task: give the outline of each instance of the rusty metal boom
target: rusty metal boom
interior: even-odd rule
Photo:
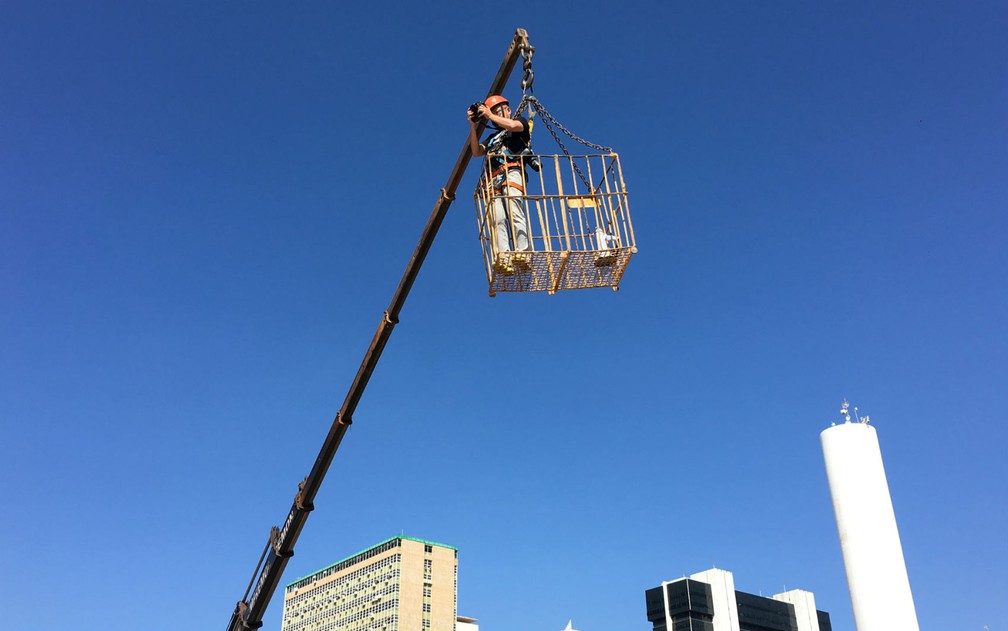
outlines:
[[[436,236],[472,156],[467,138],[445,186],[442,190],[388,308],[384,313],[346,397],[334,420],[310,472],[300,483],[289,514],[281,527],[273,527],[266,546],[243,598],[237,603],[228,626],[228,631],[242,631],[260,628],[267,607],[275,591],[309,514],[314,508],[314,500],[352,419],[355,410],[386,345],[414,282]],[[488,94],[498,94],[502,92],[522,51],[530,49],[527,32],[518,28]]]

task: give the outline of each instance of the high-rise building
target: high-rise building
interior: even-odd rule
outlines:
[[[813,593],[801,590],[792,590],[767,598],[735,590],[733,574],[724,570],[712,569],[674,581],[664,582],[659,586],[645,591],[647,619],[653,623],[653,631],[833,631],[828,613],[816,609]]]
[[[919,627],[877,435],[867,416],[859,418],[854,424],[850,422],[849,407],[846,401],[841,411],[847,422],[833,426],[821,432],[821,441],[856,628],[860,631],[917,631]]]
[[[291,583],[285,589],[282,631],[454,631],[456,620],[457,596],[457,549],[446,545],[404,536],[397,536]]]

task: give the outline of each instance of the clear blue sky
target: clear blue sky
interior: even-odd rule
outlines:
[[[1008,219],[1008,11],[1002,2],[744,3],[462,3],[60,2],[7,0],[0,5],[0,526],[6,544],[0,568],[0,631],[224,629],[272,526],[284,520],[299,481],[307,474],[466,136],[465,106],[484,95],[517,26],[527,29],[535,46],[536,94],[571,130],[621,152],[640,247],[619,290],[487,297],[467,175],[315,505],[283,584],[399,532],[459,547],[459,613],[479,618],[482,631],[557,631],[571,618],[582,631],[648,631],[643,590],[714,565],[734,571],[738,589],[755,593],[807,588],[841,631],[854,628],[819,442],[845,396],[873,418],[879,434],[922,630],[1008,630],[1008,465],[1005,458],[1008,361]],[[266,614],[266,630],[280,630],[280,593]]]

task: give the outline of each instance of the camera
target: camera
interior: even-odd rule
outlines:
[[[540,172],[541,165],[537,156],[532,152],[530,148],[526,148],[519,154],[523,161],[523,162],[536,172]]]
[[[479,102],[475,102],[469,106],[468,110],[470,119],[476,122],[480,121],[483,117],[479,113],[479,108],[483,104]]]

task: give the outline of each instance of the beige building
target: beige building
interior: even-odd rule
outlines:
[[[457,605],[457,548],[404,536],[397,536],[289,584],[285,590],[282,631],[454,631]]]

